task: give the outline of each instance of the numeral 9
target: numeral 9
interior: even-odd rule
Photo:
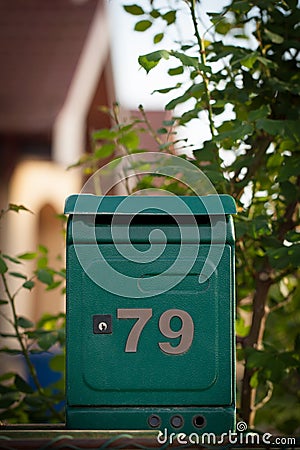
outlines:
[[[165,337],[174,339],[175,338],[181,337],[179,344],[176,346],[172,346],[170,342],[161,342],[158,344],[160,348],[164,353],[176,355],[184,353],[188,351],[192,343],[194,334],[194,324],[192,319],[190,315],[185,311],[177,309],[171,309],[164,312],[161,316],[159,320],[159,328],[161,332]],[[172,330],[171,325],[171,320],[175,317],[179,317],[182,323],[181,328],[176,331]]]

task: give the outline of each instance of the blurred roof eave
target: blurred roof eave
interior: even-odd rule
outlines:
[[[0,135],[34,135],[49,134],[53,128],[57,117],[64,105],[86,44],[97,8],[102,8],[104,13],[104,2],[96,0],[77,1],[73,0],[0,0],[0,59],[1,63],[0,78]],[[91,72],[95,68],[90,67]],[[101,46],[99,41],[99,52]]]

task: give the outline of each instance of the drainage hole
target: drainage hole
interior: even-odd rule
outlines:
[[[182,416],[180,415],[176,415],[172,416],[170,421],[172,426],[175,428],[181,428],[183,425],[184,421]]]
[[[148,421],[148,425],[149,423],[150,427],[155,428],[159,427],[161,424],[161,420],[160,416],[153,414],[150,417],[149,415]]]
[[[193,425],[198,428],[202,428],[206,425],[206,421],[205,417],[201,415],[196,415],[198,416],[194,416],[193,421]]]

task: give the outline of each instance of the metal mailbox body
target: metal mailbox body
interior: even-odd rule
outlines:
[[[226,195],[198,197],[149,197],[145,196],[117,197],[99,197],[91,195],[73,195],[66,200],[65,213],[69,214],[67,233],[67,364],[66,371],[67,427],[79,429],[125,430],[137,429],[147,430],[164,429],[175,432],[212,432],[218,434],[234,428],[235,412],[235,364],[234,323],[235,299],[234,276],[234,229],[231,215],[235,213],[234,199]],[[179,201],[185,206],[175,213]],[[154,257],[147,257],[149,249],[154,252]],[[164,211],[171,211],[172,217]],[[124,200],[125,207],[120,209]]]

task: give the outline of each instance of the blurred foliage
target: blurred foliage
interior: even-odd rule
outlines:
[[[0,354],[8,363],[13,357],[16,363],[15,367],[22,365],[25,370],[25,376],[21,376],[19,371],[2,372],[0,376],[0,420],[4,422],[19,423],[63,422],[64,379],[65,316],[62,312],[55,315],[45,314],[35,323],[26,317],[18,314],[16,306],[16,300],[23,290],[32,290],[38,282],[42,283],[47,291],[59,288],[64,292],[65,269],[55,270],[48,265],[48,249],[40,244],[37,251],[25,253],[17,256],[13,256],[0,252],[0,271],[2,296],[0,302],[1,330],[0,335],[1,339]],[[46,365],[49,361],[49,369],[57,373],[57,381],[45,386],[41,385],[41,379],[34,362],[37,356],[47,356]],[[9,204],[8,208],[0,212],[0,219],[8,213],[23,211],[31,212],[22,205]],[[35,266],[31,276],[27,277],[23,265],[30,262]],[[12,283],[13,279],[18,281],[17,286]]]

